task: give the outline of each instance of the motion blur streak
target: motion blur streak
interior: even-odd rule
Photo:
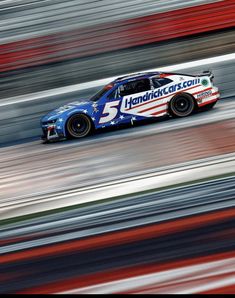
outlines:
[[[146,44],[194,34],[232,27],[235,25],[235,0],[225,0],[218,2],[200,5],[174,10],[174,5],[167,7],[171,11],[154,14],[153,8],[150,15],[133,18],[131,14],[126,14],[127,20],[116,20],[112,18],[112,23],[108,17],[105,24],[95,22],[94,26],[90,21],[88,26],[80,28],[76,25],[80,29],[72,29],[70,22],[73,23],[79,16],[77,10],[81,9],[82,4],[78,1],[70,1],[57,6],[63,9],[66,5],[71,14],[66,14],[66,10],[58,16],[53,16],[56,12],[57,4],[51,6],[56,10],[42,13],[36,12],[36,15],[21,16],[17,18],[13,12],[14,19],[8,20],[10,12],[3,11],[3,21],[0,22],[3,32],[7,32],[8,37],[12,30],[18,28],[16,32],[23,28],[25,33],[27,27],[36,28],[42,26],[44,22],[50,20],[49,24],[46,23],[50,29],[50,22],[57,24],[56,28],[60,27],[61,32],[51,35],[44,29],[45,36],[26,40],[8,43],[4,42],[0,47],[1,58],[0,59],[0,72],[33,66],[45,64],[64,60],[92,55]],[[158,1],[150,1],[145,7],[153,5],[158,7]],[[96,8],[89,12],[92,16],[96,16],[96,20],[100,18],[96,13]],[[118,10],[115,10],[113,2],[111,6],[106,8],[118,14]],[[63,25],[66,20],[70,30],[65,31],[66,26]],[[132,9],[139,7],[134,4],[138,1],[132,1]],[[34,34],[41,34],[41,31],[34,30]],[[104,1],[100,1],[104,6],[101,10],[105,12],[104,5]],[[86,18],[86,12],[81,19]],[[125,1],[126,5],[131,4]],[[196,4],[201,3],[196,0]],[[121,7],[120,2],[117,7]],[[140,4],[140,14],[142,4]],[[224,9],[220,9],[222,5]],[[51,18],[47,15],[52,15]]]
[[[235,151],[234,134],[235,125],[233,119],[209,124],[206,111],[194,119],[175,120],[171,123],[156,123],[139,127],[135,127],[135,131],[131,130],[121,130],[112,135],[98,136],[96,140],[86,140],[79,142],[64,143],[53,146],[44,147],[39,149],[37,142],[10,147],[0,149],[1,166],[0,173],[1,177],[0,190],[0,213],[2,209],[18,202],[33,202],[41,194],[57,193],[61,190],[77,189],[86,186],[93,186],[103,182],[112,182],[119,178],[123,178],[140,171],[152,170],[163,166],[176,164],[207,157],[231,153]],[[228,100],[226,112],[230,109],[232,118],[234,111],[234,102],[231,107]],[[184,126],[183,132],[175,129]],[[215,109],[210,115],[214,112],[218,116],[219,111]],[[203,123],[207,125],[196,127]],[[213,117],[212,122],[217,120]]]
[[[198,265],[193,265],[176,269],[164,271],[158,273],[145,275],[133,278],[128,278],[123,280],[101,284],[100,285],[77,289],[65,292],[65,294],[106,294],[117,291],[124,294],[189,294],[200,293],[208,290],[217,289],[229,285],[233,285],[235,276],[234,272],[235,258],[230,258],[223,260],[204,263],[200,264],[200,260],[196,260]],[[133,291],[128,292],[130,289]]]
[[[218,31],[180,39],[172,39],[168,41],[148,44],[138,47],[133,47],[125,49],[121,51],[113,51],[99,55],[95,55],[77,59],[71,59],[56,63],[52,63],[28,68],[10,72],[4,72],[0,74],[1,78],[0,98],[9,98],[9,97],[42,91],[50,89],[59,88],[63,86],[78,85],[78,83],[87,83],[91,81],[112,77],[116,77],[121,75],[155,68],[156,69],[168,66],[167,71],[171,71],[171,65],[213,57],[234,53],[235,46],[234,29],[230,29],[225,31]],[[218,65],[212,65],[206,66],[204,63],[202,68],[199,61],[197,65],[200,72],[208,67],[215,72],[215,80],[217,81],[220,75],[224,76],[233,73],[226,65],[222,66],[219,58],[217,59]],[[76,99],[80,98],[78,94],[73,94]],[[46,100],[52,104],[53,98]],[[196,69],[187,69],[187,71],[196,71]],[[97,90],[92,90],[93,94]],[[86,88],[91,88],[91,85]]]
[[[138,197],[127,198],[122,200],[104,203],[100,205],[80,208],[54,215],[23,221],[24,230],[23,235],[28,240],[22,239],[22,229],[14,224],[1,228],[2,239],[14,241],[14,244],[2,244],[0,252],[1,271],[12,277],[3,283],[0,289],[1,293],[23,292],[32,293],[51,293],[78,289],[79,293],[92,291],[89,286],[95,287],[94,292],[107,293],[133,291],[140,287],[141,292],[153,286],[155,291],[166,284],[182,283],[182,289],[159,289],[159,291],[180,291],[185,290],[184,283],[190,280],[193,281],[204,277],[204,284],[211,275],[232,274],[235,270],[233,265],[235,254],[234,234],[235,202],[234,192],[235,186],[235,176],[184,187],[180,189],[175,188]],[[76,232],[81,234],[74,240],[65,240],[61,243],[50,244],[49,239],[55,238],[59,242],[64,236]],[[56,225],[50,227],[50,223],[56,223],[65,218],[74,220],[58,229]],[[135,223],[132,228],[127,228],[127,224],[131,222]],[[90,232],[96,230],[96,235],[89,236]],[[152,274],[152,278],[145,278],[145,274]],[[110,285],[101,285],[111,281],[115,283]],[[112,226],[116,227],[116,231],[111,232]],[[129,280],[123,284],[122,280],[127,278]],[[89,219],[90,214],[97,218]],[[37,247],[31,247],[34,241]],[[113,211],[109,216],[107,210]],[[13,233],[8,237],[6,232]],[[103,211],[99,216],[99,209]],[[210,272],[214,267],[214,273]]]

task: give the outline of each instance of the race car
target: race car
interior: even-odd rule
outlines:
[[[220,97],[218,88],[214,86],[213,81],[214,75],[209,71],[205,71],[197,75],[192,75],[176,73],[154,72],[144,72],[118,78],[105,86],[96,94],[88,100],[82,100],[65,105],[49,113],[41,119],[41,125],[43,132],[42,140],[47,141],[70,138],[81,138],[85,137],[95,130],[119,125],[129,123],[133,124],[138,121],[148,118],[160,117],[166,115],[173,117],[187,117],[199,108],[203,107],[212,108]]]

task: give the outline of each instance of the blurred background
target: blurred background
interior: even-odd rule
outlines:
[[[0,201],[0,293],[197,293],[235,293],[234,191],[235,152],[235,102],[235,0],[143,0],[13,0],[1,0],[0,8]],[[43,146],[39,139],[41,133],[39,123],[41,116],[63,104],[91,96],[108,80],[126,74],[153,69],[160,70],[164,68],[189,73],[196,73],[209,69],[215,74],[215,84],[221,92],[221,99],[213,111],[203,112],[186,119],[172,119],[95,135],[81,141],[71,141]],[[191,66],[183,63],[194,62]]]
[[[1,15],[1,46],[0,50],[1,92],[1,98],[40,91],[47,89],[85,82],[111,76],[174,64],[200,58],[233,52],[234,48],[234,0],[210,1],[197,0],[185,1],[169,0],[165,1],[151,0],[107,1],[79,0],[69,1],[57,0],[21,1],[1,1],[0,5]]]

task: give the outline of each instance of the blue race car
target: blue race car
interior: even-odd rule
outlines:
[[[206,105],[209,108],[213,107],[219,98],[218,88],[213,85],[213,77],[212,73],[208,71],[198,75],[190,75],[174,73],[150,72],[152,73],[140,73],[119,78],[109,84],[88,100],[75,102],[69,104],[61,107],[49,113],[41,119],[41,125],[43,132],[42,140],[48,141],[69,138],[81,138],[87,136],[93,131],[97,129],[128,123],[133,123],[148,118],[152,118],[167,115],[179,117],[184,117],[188,116],[196,109]]]

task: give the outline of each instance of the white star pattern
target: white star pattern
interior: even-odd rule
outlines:
[[[95,121],[95,119],[96,118],[92,117],[92,120]]]
[[[132,117],[131,119],[132,121],[136,120],[136,117]]]
[[[82,111],[85,113],[89,112],[85,109],[85,110]]]
[[[60,123],[64,121],[63,120],[61,117],[59,120]]]
[[[126,118],[122,115],[118,118],[122,119]]]
[[[113,121],[111,121],[111,125],[114,125],[116,123]]]

